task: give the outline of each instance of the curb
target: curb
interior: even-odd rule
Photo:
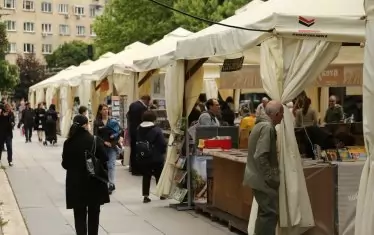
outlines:
[[[22,216],[12,189],[9,183],[8,178],[4,170],[0,169],[0,200],[2,204],[0,207],[0,216],[5,223],[2,227],[2,234],[0,231],[0,234],[7,235],[29,235],[25,222]]]

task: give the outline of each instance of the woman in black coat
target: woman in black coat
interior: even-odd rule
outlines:
[[[44,138],[45,119],[46,111],[43,105],[43,103],[39,103],[38,106],[38,107],[35,111],[35,125],[34,130],[37,130],[38,138],[39,142],[42,142]]]
[[[46,113],[45,119],[45,127],[46,141],[45,139],[44,145],[47,145],[47,142],[50,142],[52,144],[58,143],[57,142],[57,126],[58,114],[56,111],[56,106],[53,104],[52,103]]]
[[[103,144],[99,138],[94,138],[88,131],[88,118],[82,115],[77,115],[74,119],[67,140],[64,142],[62,158],[62,167],[67,170],[66,179],[66,199],[67,209],[74,209],[75,226],[77,235],[97,235],[99,226],[100,206],[110,201],[107,183],[108,177],[106,170],[106,166],[108,159]],[[87,170],[85,152],[91,150],[96,139],[96,150],[95,155],[101,165],[98,169],[102,169],[96,173],[97,178],[89,175]]]

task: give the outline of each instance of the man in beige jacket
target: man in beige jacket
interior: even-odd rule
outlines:
[[[276,134],[275,126],[281,122],[283,118],[283,107],[281,103],[276,101],[270,101],[265,108],[265,114],[261,115],[256,119],[256,123],[249,137],[248,146],[248,155],[243,184],[252,188],[254,196],[259,206],[258,211],[258,215],[255,226],[255,235],[275,235],[276,228],[278,220],[278,191],[280,182],[279,177],[279,166],[277,153]]]

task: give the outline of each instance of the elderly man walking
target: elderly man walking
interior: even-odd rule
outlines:
[[[277,153],[276,134],[275,126],[281,122],[283,118],[283,107],[281,103],[276,101],[269,101],[266,106],[263,114],[257,117],[256,124],[252,130],[249,137],[247,162],[245,171],[244,184],[252,188],[254,196],[259,206],[257,218],[255,226],[255,235],[275,235],[279,215],[278,210],[278,193],[280,181],[279,176],[279,166]]]

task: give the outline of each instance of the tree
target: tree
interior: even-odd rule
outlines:
[[[172,20],[173,12],[167,9],[156,5],[147,0],[112,0],[105,8],[103,13],[101,16],[97,17],[94,23],[94,30],[97,36],[95,40],[95,45],[96,53],[101,54],[109,52],[117,53],[121,51],[128,45],[136,41],[140,41],[146,44],[150,44],[162,38],[166,34],[176,28],[173,19]],[[173,0],[162,0],[163,3],[172,5]]]
[[[70,41],[72,42],[67,42],[61,45],[50,55],[46,55],[45,57],[47,64],[48,68],[57,68],[64,69],[68,67],[73,65],[77,66],[81,63],[89,59],[88,53],[88,44],[84,42],[80,41]]]
[[[20,72],[20,83],[15,87],[14,92],[14,98],[18,99],[27,98],[28,96],[28,91],[29,87],[43,80],[44,80],[45,76],[44,77],[45,71],[45,67],[35,56],[35,54],[26,54],[24,55],[19,55],[16,61],[17,66],[18,65]]]
[[[150,44],[163,38],[163,36],[179,26],[191,31],[196,32],[210,25],[203,21],[197,20],[190,17],[155,4],[147,0],[112,0],[105,8],[104,12],[101,16],[97,17],[94,23],[94,30],[97,36],[95,40],[95,45],[96,53],[99,55],[109,51],[115,53],[122,51],[128,45],[134,42],[139,41]],[[199,17],[213,21],[219,21],[233,15],[235,11],[252,0],[162,0],[161,2],[174,8]]]
[[[12,89],[17,85],[19,81],[19,78],[18,67],[15,65],[10,64],[7,60],[6,62],[5,58],[6,52],[8,48],[8,42],[6,32],[6,27],[4,23],[0,21],[0,92],[3,91],[7,91]]]
[[[243,6],[252,0],[203,0],[199,1],[191,0],[176,0],[174,4],[174,8],[198,17],[209,20],[214,22],[218,22],[231,16],[235,14],[235,10],[236,10]],[[199,31],[209,26],[210,24],[206,22],[199,20],[193,18],[179,13],[174,11],[174,18],[176,23],[182,27],[188,30],[195,32]]]

